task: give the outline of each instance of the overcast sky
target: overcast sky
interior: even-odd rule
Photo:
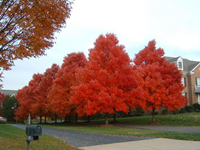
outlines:
[[[199,16],[200,12],[200,0],[122,0],[75,0],[72,6],[71,17],[67,21],[66,28],[63,28],[61,32],[56,34],[56,44],[50,49],[46,51],[47,56],[43,56],[38,58],[24,59],[15,61],[15,66],[12,67],[12,70],[4,71],[3,76],[3,89],[16,90],[23,88],[32,79],[32,75],[36,73],[44,73],[47,68],[50,68],[53,62],[61,66],[64,56],[72,52],[84,52],[87,57],[88,55],[88,49],[93,48],[93,44],[100,34],[113,33],[118,37],[120,44],[124,45],[131,59],[133,59],[137,53],[147,45],[149,41],[155,39],[158,47],[164,48],[165,56],[177,57],[180,56],[191,60],[200,61],[200,20]]]

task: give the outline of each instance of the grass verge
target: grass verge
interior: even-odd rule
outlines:
[[[200,113],[184,113],[186,114],[182,114],[172,115],[173,114],[167,115],[157,115],[155,116],[156,120],[159,124],[156,125],[163,126],[200,126]],[[132,117],[118,118],[115,120],[121,124],[139,125],[149,125],[152,121],[152,116],[140,116],[136,117]],[[99,123],[101,124],[105,123],[105,119],[102,119],[98,120],[94,120],[91,122],[95,123]],[[111,118],[109,118],[110,123],[112,121],[114,120]]]
[[[22,150],[26,149],[27,145],[26,139],[27,137],[24,130],[8,125],[0,124],[0,149],[7,150]],[[51,150],[59,149],[64,150],[78,150],[77,148],[73,147],[67,143],[58,139],[45,135],[41,135],[43,136],[40,136],[38,141],[34,141],[30,142],[30,149],[33,150],[42,150],[46,149]]]

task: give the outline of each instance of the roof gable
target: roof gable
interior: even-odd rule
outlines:
[[[17,94],[17,90],[2,90],[1,88],[0,92],[1,92],[7,95],[14,95],[12,94],[16,95]]]
[[[193,61],[186,59],[179,57],[165,57],[165,58],[169,63],[173,63],[177,64],[177,60],[180,58],[183,60],[183,70],[184,72],[188,72],[192,71],[198,66],[200,62],[198,61]]]

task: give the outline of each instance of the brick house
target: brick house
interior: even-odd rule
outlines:
[[[171,63],[175,63],[177,66],[182,72],[183,73],[182,82],[185,87],[186,88],[182,91],[183,95],[187,95],[188,101],[188,105],[193,105],[195,103],[200,103],[200,62],[196,61],[192,61],[187,59],[185,59],[179,56],[180,57],[165,57],[166,60]]]

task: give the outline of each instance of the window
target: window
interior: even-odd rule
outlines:
[[[186,78],[184,77],[182,77],[182,83],[185,88],[186,86]]]
[[[199,87],[200,87],[200,78],[196,78],[196,86]]]
[[[187,93],[182,93],[182,96],[187,96]]]
[[[182,62],[178,62],[178,67],[179,69],[183,69],[182,64]]]
[[[200,105],[200,94],[198,94],[198,102]]]

